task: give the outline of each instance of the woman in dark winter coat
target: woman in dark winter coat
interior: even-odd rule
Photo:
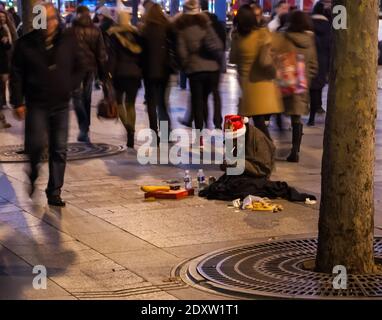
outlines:
[[[312,79],[316,76],[318,69],[317,56],[316,52],[314,35],[312,32],[313,27],[309,16],[305,13],[301,11],[295,11],[290,14],[288,27],[286,28],[286,32],[274,34],[274,39],[273,43],[275,51],[279,54],[294,52],[303,58],[305,69],[305,75],[307,90],[301,93],[296,93],[291,96],[284,97],[283,100],[285,109],[285,113],[291,116],[292,128],[292,147],[290,155],[286,158],[288,162],[298,162],[300,148],[303,132],[303,125],[301,122],[301,116],[309,112],[309,90]]]
[[[160,122],[167,122],[169,133],[171,129],[171,123],[168,111],[167,91],[169,79],[171,73],[170,62],[170,43],[171,33],[170,24],[163,12],[159,4],[152,4],[148,10],[144,18],[144,24],[142,28],[143,48],[143,68],[148,115],[151,130],[158,134],[158,117]],[[159,139],[156,141],[159,143]]]
[[[131,16],[128,12],[122,11],[119,15],[119,24],[110,28],[107,32],[110,38],[111,52],[109,58],[109,62],[118,105],[118,109],[119,117],[126,129],[127,133],[127,147],[134,148],[134,141],[136,116],[135,105],[136,97],[141,84],[142,75],[141,64],[141,58],[142,48],[140,43],[141,41],[136,28],[130,24]]]
[[[329,20],[325,15],[325,8],[323,2],[319,2],[314,6],[312,17],[313,22],[319,69],[317,75],[312,81],[310,89],[310,115],[308,123],[309,126],[314,126],[315,122],[315,113],[323,111],[322,106],[322,91],[327,82],[330,62],[331,44],[331,24]]]
[[[204,126],[204,120],[208,118],[208,97],[213,90],[216,79],[219,75],[220,64],[223,53],[223,44],[214,30],[209,17],[205,14],[200,12],[199,0],[187,0],[184,5],[184,13],[175,22],[175,26],[178,31],[177,40],[177,49],[180,62],[182,69],[187,75],[189,79],[191,95],[191,105],[196,129],[202,130]]]

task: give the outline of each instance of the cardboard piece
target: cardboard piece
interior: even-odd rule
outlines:
[[[182,188],[178,190],[162,191],[146,192],[144,195],[145,198],[168,199],[181,199],[190,196],[194,195],[194,189],[187,190],[183,188]]]

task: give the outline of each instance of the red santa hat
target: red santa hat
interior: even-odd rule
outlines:
[[[232,139],[237,138],[240,136],[244,135],[246,131],[246,127],[245,124],[249,122],[247,117],[243,117],[239,115],[226,115],[224,119],[224,134],[226,139]]]

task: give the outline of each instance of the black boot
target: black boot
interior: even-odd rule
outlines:
[[[307,125],[310,126],[314,126],[315,124],[315,116],[316,112],[315,110],[311,110],[310,113],[309,119]]]
[[[277,114],[276,117],[276,123],[279,130],[282,131],[284,130],[282,116],[281,114]]]
[[[29,179],[30,183],[29,191],[28,192],[30,197],[32,197],[35,191],[35,183],[38,177],[38,173],[37,168],[34,168],[33,170],[32,168],[28,174]]]
[[[53,206],[61,207],[65,207],[66,205],[65,200],[64,202],[60,196],[47,196],[48,200],[48,205]]]
[[[303,125],[300,123],[293,123],[292,126],[292,149],[290,154],[287,158],[288,163],[289,162],[299,162],[299,155],[303,132]]]
[[[134,148],[134,139],[135,135],[134,131],[128,131],[127,134],[127,147],[130,148]]]

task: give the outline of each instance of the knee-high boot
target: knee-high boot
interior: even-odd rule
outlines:
[[[290,155],[287,157],[287,161],[290,162],[299,162],[299,155],[303,132],[303,124],[299,123],[293,123],[292,126],[292,147]]]

